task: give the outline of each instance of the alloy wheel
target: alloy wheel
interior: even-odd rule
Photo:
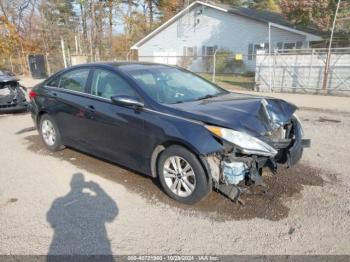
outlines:
[[[41,129],[43,138],[45,142],[48,146],[52,146],[55,144],[56,138],[56,132],[52,122],[50,120],[46,119],[42,122],[42,126]]]
[[[166,184],[171,191],[178,196],[183,197],[187,197],[191,195],[195,189],[196,185],[196,179],[195,174],[191,165],[184,159],[178,156],[172,156],[166,159],[164,163],[163,172],[164,179]]]

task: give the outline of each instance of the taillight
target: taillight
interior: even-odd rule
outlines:
[[[39,95],[33,90],[30,90],[29,94],[29,98],[31,99]]]

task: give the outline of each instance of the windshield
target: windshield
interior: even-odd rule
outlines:
[[[228,93],[228,92],[193,74],[192,73],[175,68],[167,67],[157,67],[157,68],[128,70],[129,75],[138,82],[139,86],[150,96],[159,103],[170,104],[179,103],[204,99],[217,96]]]

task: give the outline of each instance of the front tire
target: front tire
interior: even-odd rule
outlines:
[[[40,130],[41,137],[44,143],[49,150],[54,152],[60,150],[62,150],[64,147],[61,142],[61,138],[60,133],[56,124],[52,118],[47,113],[40,118],[39,132]]]
[[[184,204],[193,204],[203,199],[211,192],[212,184],[209,180],[200,162],[194,154],[185,148],[177,145],[166,148],[160,155],[157,166],[158,176],[163,189],[170,197]]]

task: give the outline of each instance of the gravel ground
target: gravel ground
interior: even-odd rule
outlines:
[[[350,183],[348,179],[350,168],[349,158],[350,138],[350,113],[329,113],[303,109],[298,113],[303,122],[306,136],[312,139],[312,148],[306,149],[302,162],[292,169],[283,169],[274,177],[269,172],[264,173],[272,195],[266,195],[256,190],[250,195],[244,196],[245,206],[237,205],[214,191],[207,199],[193,206],[181,205],[168,198],[159,188],[157,181],[118,166],[69,149],[54,153],[47,152],[34,127],[29,114],[11,115],[0,115],[1,138],[0,179],[0,254],[81,254],[98,253],[119,255],[126,254],[311,254],[350,254]]]

